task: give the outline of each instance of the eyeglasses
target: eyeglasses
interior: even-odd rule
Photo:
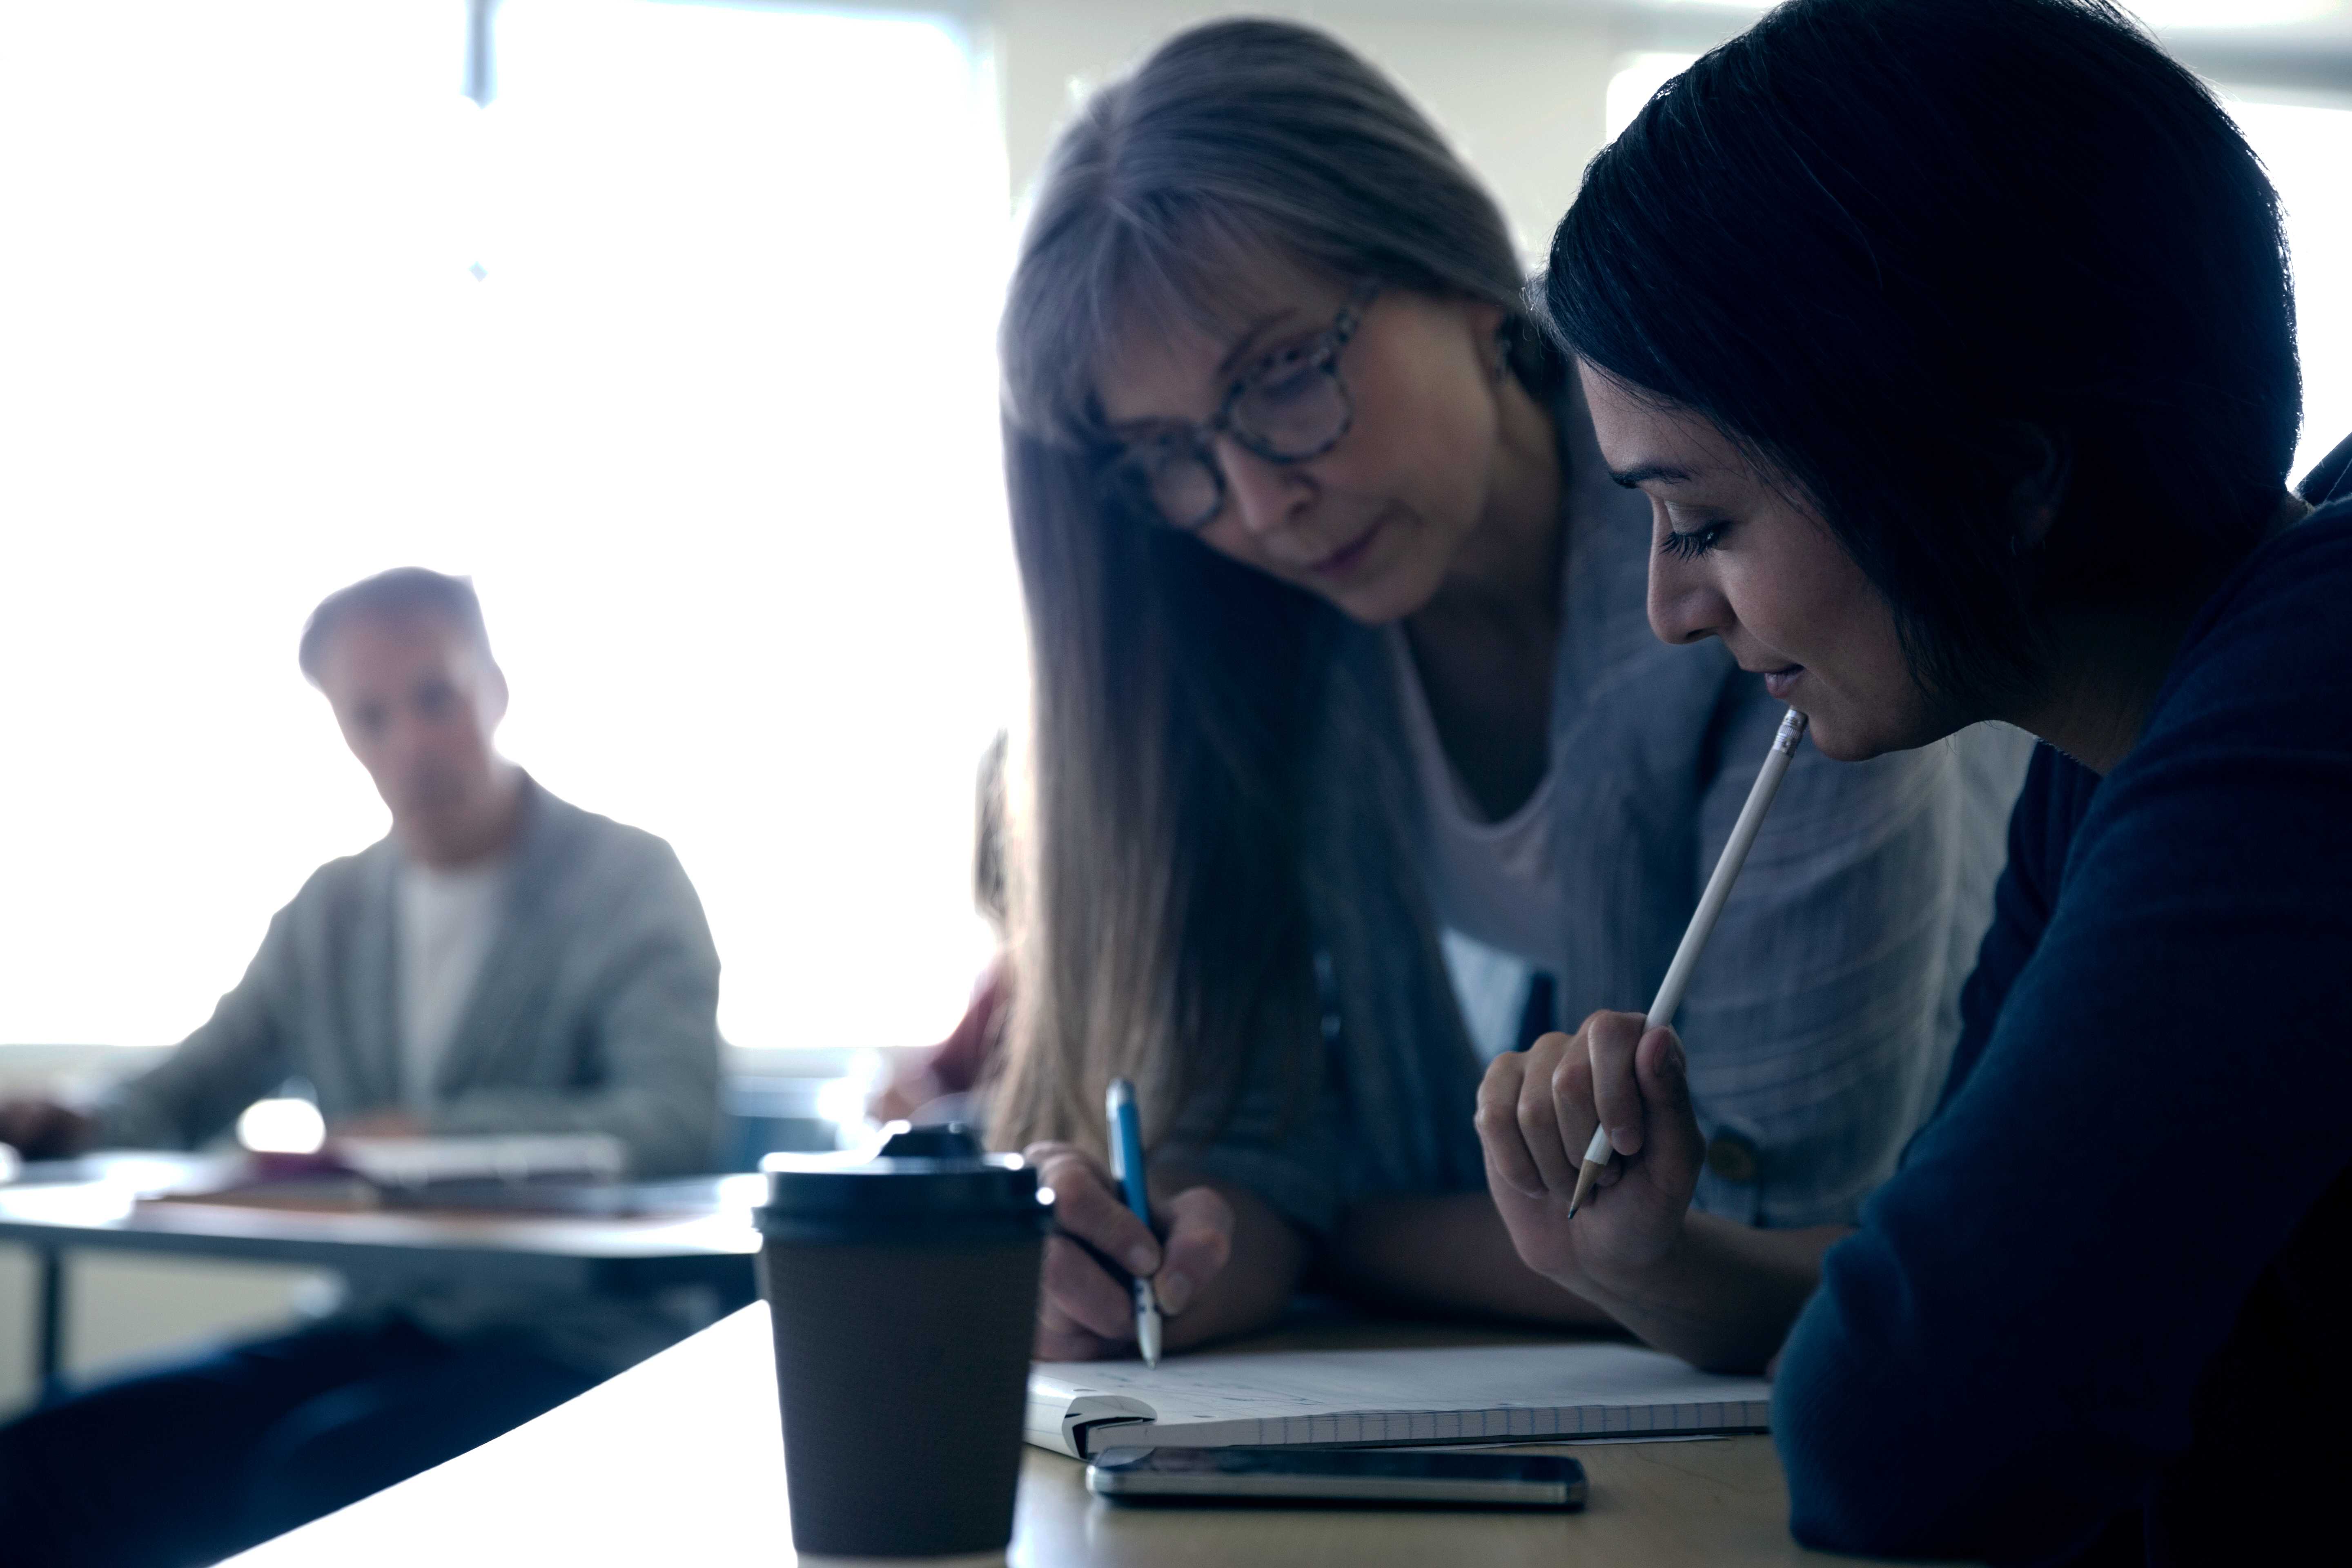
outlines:
[[[1330,451],[1351,427],[1353,403],[1339,374],[1338,356],[1355,332],[1378,287],[1365,284],[1355,290],[1325,333],[1268,354],[1232,384],[1215,415],[1206,422],[1173,427],[1109,448],[1105,470],[1109,488],[1159,522],[1181,531],[1196,531],[1211,523],[1225,508],[1227,482],[1214,454],[1213,442],[1225,434],[1267,462],[1292,465]]]

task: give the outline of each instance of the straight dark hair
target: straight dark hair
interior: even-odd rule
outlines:
[[[1792,0],[1670,81],[1592,163],[1553,241],[1545,300],[1551,323],[1571,352],[1634,390],[1703,415],[1807,499],[1891,605],[1922,686],[1965,701],[2011,688],[2035,666],[2034,614],[2054,605],[2146,604],[2200,594],[2259,543],[2280,505],[2300,415],[2293,310],[2275,195],[2256,157],[2206,88],[2105,0]],[[2053,446],[2067,478],[2058,518],[2038,545],[2020,533],[2011,500],[2031,460],[2030,427]]]
[[[1128,511],[1097,481],[1107,437],[1095,384],[1125,328],[1175,323],[1222,331],[1269,268],[1500,305],[1514,365],[1533,388],[1557,385],[1564,362],[1529,317],[1523,271],[1498,209],[1423,115],[1381,75],[1323,33],[1286,23],[1242,19],[1181,33],[1086,103],[1061,134],[1036,188],[1002,326],[1006,461],[1012,519],[1030,627],[1034,690],[1024,786],[1013,791],[1010,894],[1016,984],[993,1135],[1006,1144],[1055,1136],[1097,1144],[1107,1079],[1137,1079],[1158,1137],[1208,1138],[1223,1124],[1244,1081],[1285,1083],[1297,1106],[1319,1068],[1318,1005],[1299,837],[1299,781],[1337,614],[1315,599]]]

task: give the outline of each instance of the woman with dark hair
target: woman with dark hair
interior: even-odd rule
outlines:
[[[1992,717],[2041,735],[1941,1104],[1849,1237],[1818,1263],[1761,1234],[1735,1249],[1684,1215],[1700,1163],[1695,1051],[1629,1014],[1596,1017],[1576,1040],[1490,1074],[1479,1121],[1497,1199],[1524,1260],[1659,1343],[1709,1364],[1779,1366],[1774,1417],[1801,1540],[1834,1549],[2014,1561],[2288,1561],[2333,1535],[2351,1377],[2339,1352],[2352,1246],[2352,723],[2350,443],[2290,493],[2300,390],[2276,201],[2260,165],[2210,93],[2104,0],[1795,0],[1670,83],[1592,166],[1554,242],[1546,301],[1576,361],[1608,467],[1652,506],[1651,623],[1669,644],[1713,638],[1811,720],[1814,743],[1835,758],[1885,758]],[[1615,1182],[1568,1221],[1563,1182],[1601,1120],[1622,1154]]]
[[[1605,1315],[1517,1263],[1485,1185],[1471,1115],[1479,1069],[1440,956],[1440,930],[1458,930],[1549,973],[1569,1017],[1654,987],[1781,712],[1720,648],[1661,648],[1643,621],[1641,501],[1609,485],[1565,360],[1529,323],[1520,267],[1495,205],[1391,84],[1322,34],[1247,20],[1186,32],[1087,104],[1062,137],[1036,195],[1003,327],[1011,509],[1033,637],[1034,728],[1013,770],[1010,892],[1013,1019],[994,1099],[997,1138],[1041,1163],[1063,1226],[1159,1286],[1176,1347],[1271,1319],[1317,1256],[1346,1284],[1410,1304],[1580,1324]],[[1717,1152],[1696,1195],[1711,1223],[1805,1239],[1847,1223],[1924,1112],[1957,1029],[1957,976],[1982,923],[2023,748],[1987,735],[1980,768],[1952,748],[1847,769],[1801,758],[1685,1007],[1697,1106]],[[1049,1248],[1038,1348],[1047,1357],[1118,1353],[1132,1343],[1130,1296],[1092,1256],[1060,1237]],[[1167,1237],[1158,1239],[1116,1203],[1100,1168],[1104,1086],[1121,1075],[1139,1083]]]

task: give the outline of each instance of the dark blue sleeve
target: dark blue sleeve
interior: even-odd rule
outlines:
[[[2062,1555],[2141,1494],[2158,1464],[2188,1446],[2195,1387],[2259,1276],[2352,1152],[2352,651],[2341,606],[2352,593],[2352,526],[2310,524],[2272,545],[2222,592],[2186,647],[2139,746],[2099,786],[2075,834],[2060,895],[1978,1058],[1849,1237],[1826,1257],[1822,1281],[1783,1350],[1773,1424],[1790,1484],[1793,1531],[1807,1544],[1850,1552],[2029,1560]]]

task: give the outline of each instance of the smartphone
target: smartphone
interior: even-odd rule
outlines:
[[[1118,1500],[1197,1500],[1335,1503],[1574,1510],[1585,1503],[1586,1479],[1582,1466],[1573,1458],[1493,1451],[1265,1447],[1211,1448],[1107,1448],[1087,1467],[1087,1485],[1097,1495]]]

